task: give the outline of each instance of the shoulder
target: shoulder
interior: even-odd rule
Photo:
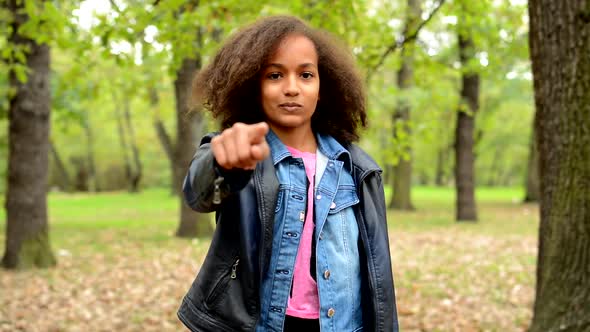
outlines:
[[[210,143],[213,138],[214,137],[220,134],[219,132],[211,132],[202,137],[199,145],[203,145],[209,143]]]
[[[350,154],[352,161],[353,165],[363,170],[375,170],[381,172],[382,170],[375,160],[365,151],[362,148],[355,144],[351,143],[351,144],[346,145],[346,148]]]

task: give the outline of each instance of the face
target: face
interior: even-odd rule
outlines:
[[[271,56],[262,71],[260,80],[262,106],[269,126],[276,132],[288,133],[301,130],[311,130],[311,117],[315,111],[319,96],[319,90],[320,84],[318,68],[318,56],[313,42],[305,36],[293,34],[285,37]]]

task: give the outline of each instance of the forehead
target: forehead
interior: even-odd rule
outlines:
[[[283,38],[269,58],[267,63],[287,63],[291,62],[300,63],[310,63],[317,64],[318,57],[315,45],[308,37],[300,34],[290,34]]]

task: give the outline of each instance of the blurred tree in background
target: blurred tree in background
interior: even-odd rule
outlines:
[[[403,33],[407,7],[406,2],[376,3],[362,1],[312,2],[215,2],[202,1],[198,6],[190,6],[181,1],[160,1],[156,4],[120,0],[116,1],[85,1],[60,7],[68,23],[63,32],[70,45],[53,47],[52,82],[53,91],[54,127],[60,128],[51,136],[67,173],[74,179],[77,173],[89,173],[86,186],[91,190],[129,189],[133,176],[123,182],[118,179],[137,172],[141,164],[142,176],[137,187],[172,185],[173,168],[168,157],[176,131],[174,82],[183,54],[200,55],[204,64],[222,39],[237,28],[261,15],[289,13],[308,18],[312,24],[328,29],[345,41],[357,57],[361,70],[366,72],[371,93],[371,128],[362,144],[373,151],[379,160],[392,165],[405,158],[410,145],[414,151],[412,184],[453,184],[452,138],[455,109],[459,101],[460,83],[456,30],[458,4],[453,1],[442,3],[425,1],[421,7],[420,29],[414,38],[414,87],[401,91],[397,86],[397,76],[405,50]],[[479,14],[468,20],[484,27],[472,28],[476,44],[482,45],[476,55],[482,77],[479,115],[483,122],[476,122],[477,137],[475,167],[477,185],[522,185],[526,167],[522,160],[527,158],[530,128],[523,126],[533,113],[526,49],[525,6],[496,1],[474,11]],[[392,132],[394,111],[402,100],[412,103],[415,116],[403,126],[412,129],[412,135],[383,136],[384,131]],[[129,127],[125,122],[125,108],[129,111],[140,162],[135,162]],[[56,170],[53,159],[50,180],[52,187],[61,188],[59,181],[64,172]],[[498,165],[489,146],[504,147],[504,162]],[[124,143],[121,137],[118,121],[122,117]],[[514,132],[525,139],[515,143]],[[499,122],[513,126],[494,126]],[[185,5],[193,9],[182,12]],[[75,164],[84,165],[81,172]],[[97,8],[96,15],[88,15]],[[72,141],[85,144],[67,144]],[[377,143],[388,147],[383,149]]]
[[[49,243],[46,190],[48,170],[50,116],[51,112],[50,78],[50,47],[49,42],[55,39],[56,30],[54,24],[58,26],[59,14],[51,4],[42,1],[25,3],[21,1],[7,0],[0,3],[3,17],[7,19],[5,29],[8,34],[2,53],[7,68],[8,80],[6,87],[8,119],[8,161],[6,201],[6,242],[2,265],[7,268],[16,268],[37,266],[44,267],[55,265],[55,259]]]
[[[461,82],[460,101],[457,113],[457,120],[455,132],[455,175],[457,199],[456,204],[456,215],[458,221],[477,221],[477,213],[475,201],[474,147],[475,143],[475,119],[479,109],[480,89],[480,76],[477,69],[478,65],[476,57],[477,50],[473,35],[474,26],[472,18],[477,9],[469,6],[474,4],[467,1],[460,0],[458,4],[459,15],[458,20],[458,49],[461,66]]]
[[[467,207],[475,211],[474,186],[524,186],[528,167],[532,117],[532,93],[526,41],[527,21],[525,4],[514,0],[467,3],[458,0],[377,2],[360,0],[336,1],[195,1],[163,0],[147,2],[134,0],[85,1],[46,2],[51,9],[31,13],[36,22],[51,14],[61,19],[52,26],[52,39],[44,39],[51,47],[50,84],[52,117],[49,150],[48,190],[97,192],[115,190],[139,191],[149,187],[167,187],[177,195],[187,165],[203,132],[218,128],[208,114],[188,111],[190,82],[196,71],[206,64],[223,39],[244,24],[264,15],[290,14],[299,16],[339,37],[353,53],[365,77],[369,95],[369,127],[360,143],[386,170],[384,175],[393,191],[390,207],[412,209],[411,190],[413,185],[451,186],[462,183],[466,178],[455,176],[455,123],[472,122],[470,131],[461,136],[473,140],[463,151],[472,155],[471,193],[467,202],[458,199],[457,211]],[[189,210],[180,199],[178,236],[205,236],[212,231],[212,221]],[[9,78],[10,59],[5,50],[0,65],[0,123],[6,129],[10,94]],[[0,129],[0,191],[7,192],[8,131]],[[479,76],[479,93],[477,99],[465,105],[461,92],[463,73]],[[473,46],[469,60],[462,64],[460,36],[469,36]],[[4,51],[9,42],[9,24],[1,23],[0,42]],[[479,105],[478,112],[462,110],[475,101]],[[8,22],[11,16],[4,10],[2,22]]]

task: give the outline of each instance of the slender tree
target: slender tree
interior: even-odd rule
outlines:
[[[9,81],[10,87],[16,92],[9,99],[9,139],[8,182],[5,205],[7,226],[5,252],[1,263],[5,268],[44,267],[55,265],[56,260],[50,248],[47,212],[47,189],[51,98],[49,86],[50,50],[48,44],[42,44],[25,35],[21,35],[21,27],[29,22],[30,18],[24,7],[24,1],[12,0],[0,1],[0,5],[5,6],[12,18],[9,42],[14,52],[21,52],[25,59],[26,71],[21,78],[15,66],[11,67]]]
[[[529,332],[563,331],[568,332],[590,332],[590,2],[586,0],[529,0],[530,30],[529,41],[534,83],[536,113],[535,118],[536,139],[539,155],[540,195],[540,219],[536,293],[533,319]]]
[[[161,146],[165,153],[169,162],[170,167],[172,176],[171,187],[171,193],[175,196],[178,192],[177,184],[174,178],[175,174],[174,165],[174,145],[165,127],[160,115],[159,108],[159,97],[158,92],[155,87],[151,86],[148,90],[150,105],[153,110],[153,125],[157,135],[159,141]]]
[[[118,6],[116,1],[110,1],[112,7],[118,14],[118,18],[126,22],[116,27],[123,27],[120,32],[131,44],[143,39],[141,56],[144,66],[143,73],[147,80],[147,88],[151,107],[154,111],[154,127],[165,154],[169,159],[172,171],[172,192],[179,196],[180,220],[176,235],[180,237],[196,237],[209,236],[213,231],[209,215],[196,213],[187,206],[181,193],[183,179],[198,142],[203,134],[204,122],[200,113],[188,111],[192,80],[202,65],[201,57],[204,47],[203,31],[204,27],[202,13],[202,5],[212,6],[214,12],[218,9],[219,3],[202,4],[199,0],[190,0],[171,3],[157,1],[153,2],[154,10],[148,13],[137,6]],[[172,60],[168,68],[174,79],[176,137],[168,133],[160,117],[158,110],[159,99],[154,80],[150,77],[160,65],[158,61],[151,58],[150,45],[144,40],[147,21],[157,26],[159,42],[171,45],[170,53]],[[130,28],[126,23],[131,20],[137,23],[132,28],[134,32],[130,37],[125,31]],[[132,150],[136,166],[140,166],[137,152]],[[218,30],[216,26],[211,29],[210,35],[214,38]],[[210,23],[213,17],[207,17],[206,21]],[[106,22],[109,26],[104,29],[110,31],[110,23]],[[165,56],[160,61],[167,61]],[[109,37],[107,32],[103,38]]]
[[[477,212],[475,200],[474,143],[475,117],[479,107],[479,74],[473,70],[471,64],[475,56],[475,49],[473,39],[468,30],[460,24],[458,36],[459,57],[461,64],[461,79],[462,83],[460,92],[461,100],[458,111],[455,135],[455,167],[456,197],[456,219],[459,221],[477,221]],[[462,8],[462,15],[467,15],[464,8]]]
[[[127,98],[123,98],[123,100],[119,100],[117,96],[117,92],[113,89],[112,92],[115,110],[115,116],[117,125],[117,129],[119,138],[120,146],[122,150],[124,165],[126,180],[127,178],[128,189],[130,192],[134,192],[132,182],[133,184],[133,169],[131,163],[131,159],[129,155],[129,146],[125,129],[124,120],[123,121],[124,114],[123,116],[124,111],[120,110],[124,107],[127,108],[129,107],[129,102]]]
[[[90,118],[90,113],[88,110],[84,110],[82,119],[81,123],[86,139],[87,146],[86,153],[86,160],[85,162],[87,166],[86,168],[88,173],[89,180],[87,185],[91,191],[96,192],[101,191],[97,170],[95,159],[95,149],[94,151],[95,143],[94,132]]]
[[[60,189],[66,191],[71,191],[71,182],[69,174],[61,157],[54,143],[50,141],[49,145],[50,147],[51,154],[53,158],[53,164],[57,171],[59,178],[56,182],[60,185]]]
[[[127,98],[125,98],[123,104],[123,109],[124,121],[126,130],[129,140],[129,144],[133,158],[133,170],[128,177],[129,181],[129,191],[133,193],[139,192],[139,185],[142,177],[143,171],[143,166],[140,157],[140,152],[135,135],[134,124],[132,120],[131,111],[131,101]]]
[[[174,83],[175,87],[177,118],[177,136],[174,153],[174,185],[179,192],[182,187],[182,182],[186,174],[187,168],[195,151],[195,144],[203,134],[203,120],[200,112],[187,112],[187,108],[189,97],[191,84],[196,72],[201,66],[201,59],[192,59],[186,58],[177,72],[177,77]],[[212,225],[210,224],[208,215],[195,213],[185,202],[181,194],[180,197],[180,222],[176,235],[180,237],[191,237],[208,235],[212,233]]]
[[[445,182],[445,171],[444,167],[446,159],[448,152],[444,147],[439,147],[437,153],[436,167],[435,168],[434,182],[436,186],[443,186]]]
[[[393,194],[389,206],[391,208],[403,210],[413,210],[414,208],[411,199],[412,157],[411,144],[408,144],[407,154],[407,158],[400,158],[398,162],[393,168],[393,175],[392,180]],[[414,47],[415,41],[413,40],[404,45],[401,54],[401,65],[397,73],[397,81],[398,87],[402,95],[404,90],[409,90],[413,85],[413,79]],[[394,137],[398,135],[398,130],[403,130],[407,137],[410,137],[411,130],[409,125],[410,119],[410,112],[411,106],[407,98],[402,97],[398,104],[397,108],[393,115],[393,133]],[[405,40],[409,40],[409,37],[413,34],[421,20],[421,4],[420,0],[407,0],[407,13],[403,36]]]

